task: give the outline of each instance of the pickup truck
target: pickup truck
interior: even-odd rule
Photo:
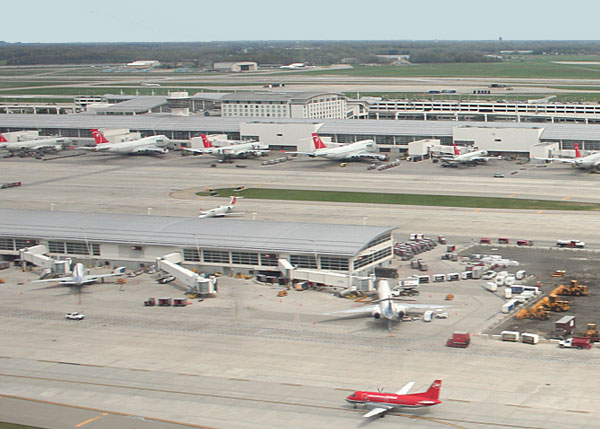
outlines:
[[[86,316],[82,314],[77,312],[73,312],[71,313],[67,313],[65,317],[66,319],[71,320],[83,320],[85,317]]]
[[[574,337],[563,340],[560,340],[559,345],[560,348],[564,348],[591,349],[592,345],[590,338],[582,338]]]

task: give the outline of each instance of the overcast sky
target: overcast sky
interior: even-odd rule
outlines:
[[[575,1],[555,0],[507,0],[496,2],[481,0],[343,0],[298,0],[289,2],[284,0],[94,0],[10,0],[2,3],[2,22],[0,40],[8,42],[134,42],[260,40],[496,40],[501,37],[505,40],[599,40],[600,0]]]

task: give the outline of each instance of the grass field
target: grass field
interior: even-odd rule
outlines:
[[[36,427],[21,425],[12,423],[8,423],[0,422],[0,429],[41,429],[37,427]]]
[[[321,191],[253,188],[240,191],[228,188],[215,190],[219,196],[226,197],[233,195],[242,196],[249,199],[260,199],[306,201],[346,202],[357,203],[367,203],[405,205],[433,206],[456,207],[502,209],[555,210],[600,210],[600,204],[557,201],[484,197],[476,197],[445,195],[405,194]],[[208,192],[200,192],[196,195],[208,195]]]
[[[600,62],[600,56],[526,56],[497,63],[438,63],[401,66],[355,66],[351,69],[302,71],[306,75],[372,76],[377,77],[488,77],[497,78],[537,78],[560,79],[600,79],[600,64],[557,64],[556,61],[575,61]]]

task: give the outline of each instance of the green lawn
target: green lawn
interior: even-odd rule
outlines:
[[[41,429],[41,428],[29,426],[22,425],[11,423],[6,423],[0,422],[0,429]]]
[[[252,188],[239,191],[229,188],[215,189],[219,196],[226,197],[233,195],[242,196],[249,199],[261,199],[307,201],[348,202],[405,205],[436,206],[454,207],[512,209],[547,210],[600,210],[600,204],[571,202],[508,198],[476,197],[445,195],[403,194],[355,192],[318,191],[275,189]],[[200,192],[196,195],[207,195],[207,192]]]
[[[529,56],[496,63],[442,63],[420,64],[401,66],[355,66],[351,69],[302,71],[302,75],[322,75],[392,77],[477,77],[506,78],[525,78],[600,79],[600,64],[556,64],[555,61],[577,61],[600,62],[600,57],[556,56]]]

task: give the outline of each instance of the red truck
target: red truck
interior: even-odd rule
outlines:
[[[588,349],[592,349],[592,343],[590,338],[574,337],[559,341],[559,348],[567,348]]]
[[[468,347],[470,343],[470,336],[469,332],[454,332],[451,338],[447,340],[446,345],[447,347],[464,348]]]

